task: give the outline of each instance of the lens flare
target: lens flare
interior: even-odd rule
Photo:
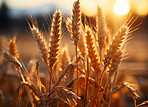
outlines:
[[[130,9],[130,7],[127,1],[123,0],[119,0],[115,3],[114,8],[114,10],[115,14],[120,15],[124,15],[128,13]]]

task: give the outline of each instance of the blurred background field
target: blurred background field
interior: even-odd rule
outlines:
[[[141,89],[140,93],[142,93],[139,102],[141,102],[148,99],[148,90],[147,92],[148,84],[148,28],[148,0],[99,0],[101,1],[93,0],[80,0],[81,4],[82,12],[84,17],[88,18],[88,22],[94,18],[96,13],[97,4],[99,4],[102,8],[106,17],[108,25],[111,31],[111,33],[115,33],[116,29],[117,31],[123,22],[124,23],[129,17],[139,17],[132,26],[135,26],[141,23],[139,29],[132,33],[131,38],[128,43],[126,49],[127,58],[121,63],[120,67],[120,71],[121,75],[125,74],[124,79],[128,81],[135,81],[130,78],[135,78]],[[43,1],[37,0],[0,0],[0,52],[7,48],[9,39],[16,35],[17,37],[17,44],[21,59],[26,62],[33,58],[41,60],[39,57],[38,49],[36,44],[28,28],[27,20],[29,20],[30,16],[36,17],[39,25],[40,29],[45,29],[45,35],[48,36],[48,31],[50,30],[51,20],[52,15],[56,9],[60,9],[65,17],[70,16],[73,0],[41,0]],[[4,83],[6,82],[2,81],[2,76],[7,69],[8,68],[4,66],[8,63],[0,57],[0,90],[2,90],[5,95],[9,92],[9,94],[13,96],[13,89],[10,93],[9,89],[5,90]],[[68,47],[71,57],[75,56],[73,52],[74,48],[71,43],[69,35],[63,22],[63,36],[61,46],[65,46]],[[123,2],[122,5],[118,2],[120,1],[127,3],[124,8]],[[11,80],[11,76],[9,81],[16,82],[16,85],[18,80],[16,81]],[[45,64],[40,68],[44,70]],[[110,26],[114,26],[111,29]],[[128,9],[124,12],[123,10]],[[11,84],[7,81],[5,81],[9,83],[6,84]],[[120,10],[122,11],[115,11]],[[122,8],[123,5],[123,9]]]

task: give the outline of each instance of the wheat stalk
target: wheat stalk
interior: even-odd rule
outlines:
[[[120,28],[120,29],[116,34],[113,39],[108,49],[107,48],[107,52],[105,53],[103,62],[104,64],[104,68],[100,78],[99,85],[100,87],[101,85],[105,71],[107,67],[109,67],[110,64],[110,74],[106,83],[105,88],[107,87],[109,80],[110,82],[111,77],[115,71],[116,69],[116,75],[114,79],[114,81],[112,87],[114,87],[115,82],[117,78],[117,70],[118,72],[117,68],[119,63],[120,63],[121,55],[123,53],[119,52],[121,51],[121,48],[125,41],[128,35],[128,27],[124,25]],[[102,96],[101,98],[100,96],[99,103],[100,104]],[[113,63],[113,62],[117,62],[115,63]],[[115,65],[117,63],[116,67]],[[104,90],[105,92],[105,89]]]
[[[22,67],[22,65],[15,56],[13,56],[7,52],[3,51],[5,52],[2,53],[5,58],[10,62],[18,67]]]
[[[78,51],[78,47],[77,47],[79,39],[80,33],[80,21],[81,17],[80,10],[80,1],[78,0],[76,1],[75,1],[73,5],[72,16],[71,21],[72,19],[71,28],[71,34],[72,32],[71,36],[73,37],[71,37],[74,43],[76,50],[76,61],[77,69],[76,67],[77,75],[77,79],[78,77],[78,64],[77,57]],[[77,83],[77,96],[78,94],[78,81]],[[77,103],[78,105],[78,101],[77,99]]]
[[[88,57],[90,58],[91,64],[92,67],[97,75],[95,78],[97,78],[97,82],[98,80],[99,74],[101,73],[100,66],[100,62],[96,47],[95,47],[93,35],[90,28],[88,27],[86,27],[86,34],[85,38],[86,36],[86,41],[87,47]],[[97,91],[95,87],[94,95],[93,100],[94,98],[93,102],[95,99]]]
[[[45,62],[47,69],[47,73],[49,73],[50,79],[52,79],[53,82],[54,80],[54,79],[52,75],[52,73],[49,69],[49,62],[48,47],[47,48],[46,43],[41,32],[40,32],[38,28],[35,27],[34,22],[31,23],[33,24],[31,28],[30,23],[29,25],[32,33],[38,45],[38,47],[40,51],[40,55],[43,61],[44,62]],[[47,74],[46,87],[48,91],[48,76]],[[50,90],[50,87],[49,88]]]
[[[49,56],[48,60],[49,58],[49,69],[52,74],[52,69],[54,65],[57,60],[58,53],[59,47],[60,37],[61,39],[60,35],[61,37],[61,24],[62,20],[61,13],[60,11],[56,11],[53,16],[53,19],[51,29],[50,38],[49,42],[50,40],[49,46],[49,50],[48,52]],[[51,81],[51,77],[52,78],[50,74],[49,88],[50,90]],[[54,80],[52,80],[53,84],[54,82]]]
[[[15,56],[13,56],[7,52],[3,51],[5,52],[2,53],[4,57],[16,67],[16,68],[22,68],[22,65],[19,61]],[[21,69],[18,69],[19,72],[23,81],[24,83],[25,81],[25,79],[21,71],[19,70]]]
[[[25,86],[25,88],[29,98],[29,100],[32,106],[51,106],[49,105],[58,106],[65,106],[66,103],[69,106],[80,106],[84,104],[84,107],[89,106],[102,106],[106,105],[110,106],[112,98],[112,94],[114,93],[123,87],[127,87],[134,100],[136,107],[136,100],[139,96],[133,88],[127,84],[125,84],[119,87],[118,85],[116,86],[116,82],[118,75],[118,67],[123,57],[123,49],[122,47],[127,39],[130,32],[129,29],[131,25],[129,26],[130,21],[127,26],[123,25],[115,35],[111,42],[110,34],[107,28],[102,9],[99,7],[97,8],[96,25],[96,31],[87,26],[84,29],[81,23],[80,2],[79,0],[76,0],[73,5],[72,15],[70,21],[67,20],[66,25],[69,32],[72,40],[75,46],[76,60],[70,63],[70,58],[65,48],[59,53],[59,48],[61,37],[61,31],[62,17],[60,11],[56,11],[53,16],[53,19],[51,27],[50,38],[48,46],[47,47],[46,41],[43,36],[44,36],[39,29],[37,24],[37,20],[31,19],[32,25],[29,24],[30,29],[32,34],[36,41],[39,49],[42,60],[46,65],[47,73],[50,77],[48,81],[48,75],[47,74],[46,82],[46,88],[43,84],[41,79],[39,73],[39,63],[33,64],[28,67],[28,72],[23,63],[19,58],[16,45],[16,37],[10,40],[9,45],[9,52],[3,52],[2,54],[8,61],[12,63],[15,68],[19,68],[18,70],[20,73],[22,80],[21,85]],[[57,78],[55,82],[55,75],[57,70],[61,71]],[[78,64],[82,58],[84,67],[78,65]],[[18,98],[20,99],[23,89],[21,88]],[[99,52],[96,47],[96,42],[99,49]],[[147,102],[146,102],[141,105],[147,105]],[[78,51],[82,55],[78,56]],[[75,82],[77,86],[72,86]],[[71,92],[76,90],[78,93]],[[73,78],[74,73],[76,76]],[[95,72],[91,72],[92,69]],[[79,95],[83,97],[81,99]],[[21,70],[24,71],[22,74]],[[53,70],[55,72],[52,74]],[[25,79],[24,77],[23,73],[25,75]],[[118,87],[114,89],[115,86]],[[96,36],[96,39],[93,37]],[[84,65],[87,64],[87,67]],[[84,83],[84,85],[80,83]],[[90,65],[92,68],[91,70]],[[60,83],[63,82],[64,84]],[[60,57],[57,56],[60,55]],[[100,102],[103,101],[103,103]]]
[[[109,74],[109,77],[111,77],[115,72],[114,79],[113,83],[111,87],[111,92],[108,105],[110,104],[112,95],[113,93],[113,89],[115,85],[117,79],[118,73],[118,67],[120,63],[122,58],[122,53],[120,49],[114,56],[112,60],[111,65],[109,67],[109,72],[108,70]]]

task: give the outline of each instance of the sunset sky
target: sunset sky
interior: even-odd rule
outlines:
[[[129,7],[129,9],[131,8],[133,10],[138,14],[141,15],[147,15],[148,13],[148,0],[80,0],[82,10],[88,14],[90,15],[94,15],[96,12],[97,4],[98,4],[102,7],[104,11],[107,11],[107,13],[113,12],[114,6],[117,3],[115,2],[121,1],[125,1],[128,3]],[[61,8],[69,10],[71,10],[72,6],[72,5],[75,0],[0,0],[0,5],[2,1],[6,1],[6,2],[9,7],[10,8],[21,9],[25,9],[37,7],[50,4],[54,4],[57,8]],[[120,5],[119,7],[121,7]]]

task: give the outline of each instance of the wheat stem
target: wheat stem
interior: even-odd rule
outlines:
[[[87,57],[87,69],[85,75],[85,81],[86,87],[85,94],[84,103],[84,107],[86,107],[87,103],[87,95],[88,85],[89,73],[90,68],[89,65],[89,59]]]
[[[78,64],[77,59],[78,47],[77,47],[79,39],[80,31],[80,18],[81,20],[80,11],[80,1],[78,0],[74,2],[73,6],[72,15],[72,20],[71,18],[72,22],[71,27],[72,39],[75,45],[76,51],[76,64],[77,68],[76,66],[77,75],[77,79],[78,77]],[[78,94],[78,81],[77,83],[77,96]],[[78,105],[78,98],[77,100],[77,107]]]
[[[109,75],[107,81],[105,85],[102,93],[99,98],[98,105],[98,107],[101,105],[101,101],[103,96],[104,95],[109,82],[110,82],[111,78],[111,75]]]
[[[115,85],[117,79],[118,73],[118,68],[115,73],[115,74],[112,86],[111,87],[111,93],[110,93],[108,105],[110,105],[111,101],[111,98],[113,93],[113,89]]]

